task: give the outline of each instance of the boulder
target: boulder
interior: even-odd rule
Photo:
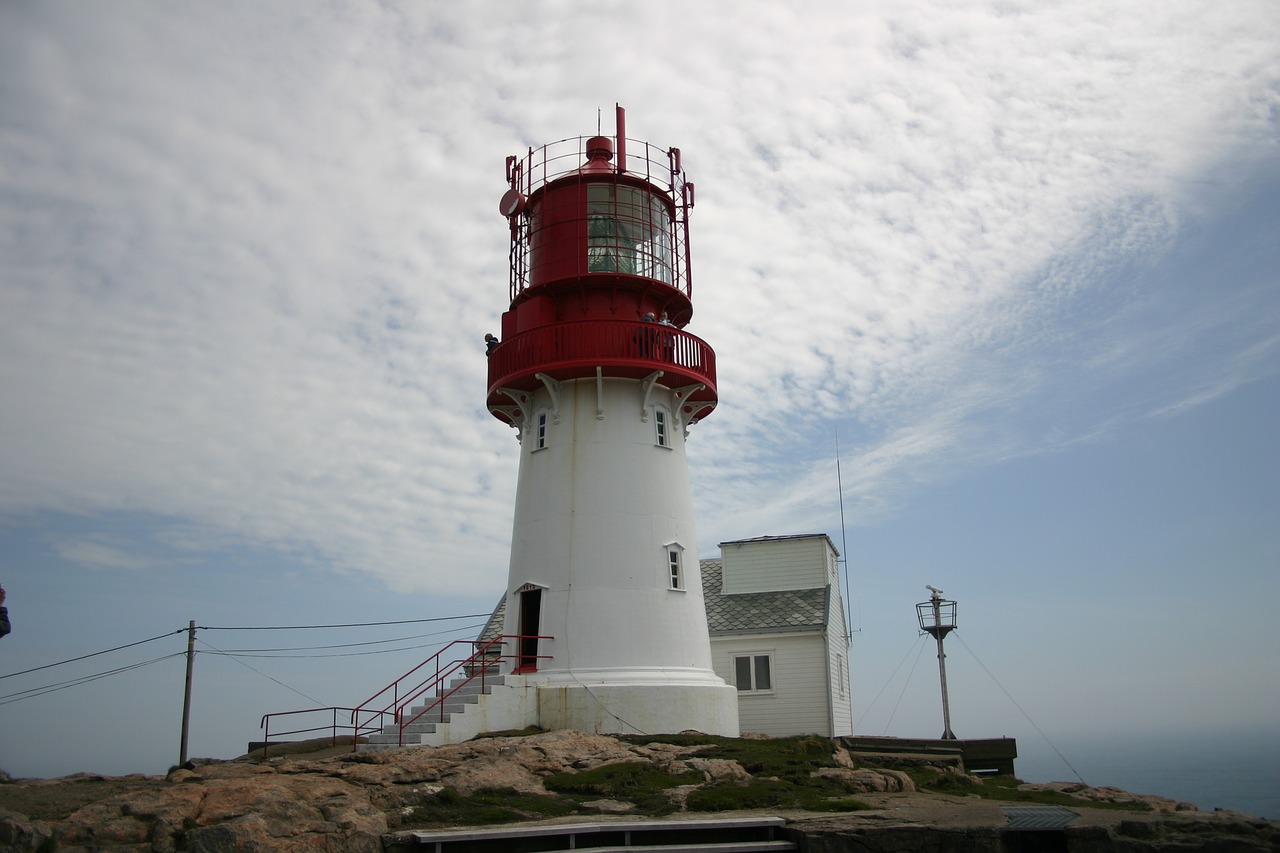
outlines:
[[[812,774],[817,777],[835,779],[847,786],[850,791],[858,793],[917,792],[917,787],[909,775],[901,771],[875,768],[857,769],[852,770],[841,767],[821,769]]]

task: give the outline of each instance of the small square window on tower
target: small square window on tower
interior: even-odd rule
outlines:
[[[655,410],[656,445],[663,447],[670,447],[668,416],[666,410],[659,408]]]

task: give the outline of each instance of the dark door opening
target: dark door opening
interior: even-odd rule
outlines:
[[[537,667],[538,641],[537,636],[540,632],[540,619],[541,589],[534,589],[520,592],[519,653],[515,673],[523,673],[536,671]]]

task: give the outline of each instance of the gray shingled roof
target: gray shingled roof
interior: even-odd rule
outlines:
[[[738,633],[751,633],[822,629],[825,625],[828,606],[826,588],[790,590],[725,595],[721,593],[723,568],[721,559],[700,560],[704,596],[709,630],[711,636]]]
[[[477,637],[477,642],[483,642],[494,639],[501,635],[504,626],[506,595],[500,597],[494,610],[485,626]]]

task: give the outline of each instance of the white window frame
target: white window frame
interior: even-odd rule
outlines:
[[[654,410],[655,438],[655,444],[660,447],[668,448],[672,448],[671,435],[671,418],[669,413],[664,407],[656,406]]]
[[[665,545],[664,550],[666,565],[668,588],[673,591],[684,591],[686,587],[683,555],[684,549],[679,543],[673,542]]]
[[[733,681],[739,693],[744,693],[757,695],[770,694],[774,693],[776,680],[774,673],[773,660],[774,656],[772,651],[741,653],[732,655]],[[767,669],[768,685],[763,688],[758,687],[759,665],[760,660],[765,661]],[[743,687],[740,682],[739,661],[748,661],[748,687]]]
[[[534,451],[544,449],[547,445],[547,437],[548,415],[547,410],[543,409],[538,411],[534,419],[535,434]]]

